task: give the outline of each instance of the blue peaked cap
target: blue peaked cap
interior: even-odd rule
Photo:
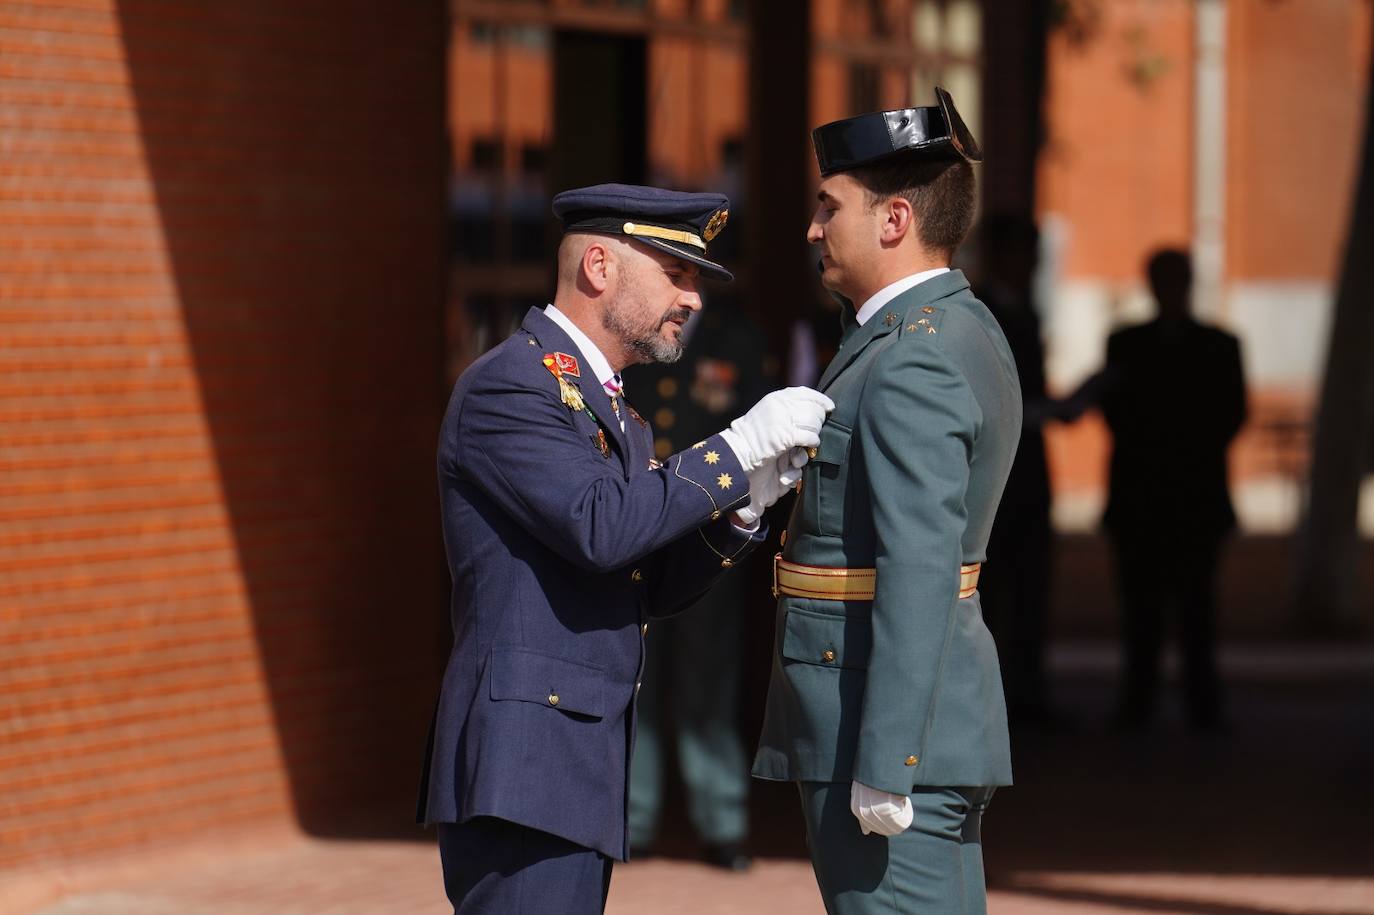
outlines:
[[[564,191],[552,198],[553,214],[563,222],[564,232],[589,232],[627,237],[698,265],[704,275],[728,281],[734,278],[727,269],[706,257],[707,246],[725,226],[729,213],[729,199],[723,195],[712,193],[690,193],[652,187],[621,184],[603,184]]]

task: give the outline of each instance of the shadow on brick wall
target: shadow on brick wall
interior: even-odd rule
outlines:
[[[209,430],[294,807],[300,823],[313,833],[411,831],[414,788],[446,639],[445,583],[434,494],[434,437],[442,407],[443,205],[447,167],[444,124],[446,6],[441,2],[245,3],[180,6],[142,0],[120,0],[119,17],[148,167]]]

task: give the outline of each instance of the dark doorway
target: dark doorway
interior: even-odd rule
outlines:
[[[552,191],[604,182],[643,183],[646,171],[646,43],[643,38],[576,31],[559,31],[554,41],[554,134],[549,176]]]

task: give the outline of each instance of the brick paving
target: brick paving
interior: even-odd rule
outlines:
[[[992,915],[1155,915],[1374,915],[1374,726],[1374,654],[1369,643],[1233,647],[1224,658],[1233,700],[1234,732],[1225,737],[1188,735],[1169,717],[1154,734],[1114,735],[1101,726],[1111,699],[1112,646],[1088,643],[1058,646],[1056,691],[1074,726],[1050,734],[1017,730],[1017,786],[998,793],[984,829]],[[44,873],[0,876],[0,914],[29,915],[281,915],[445,912],[436,849],[413,829],[401,829],[402,839],[330,839],[279,828],[224,836],[172,849]],[[662,856],[616,867],[607,915],[823,914],[801,843],[794,795],[788,786],[758,785],[753,802],[759,860],[746,876],[720,872],[697,862],[690,839],[666,841]]]
[[[442,899],[435,849],[427,843],[322,840],[301,837],[272,847],[217,858],[205,857],[194,865],[145,875],[118,888],[81,893],[36,910],[43,915],[259,915],[412,913],[416,915],[443,915],[450,911]],[[1020,874],[1015,887],[994,887],[988,907],[993,915],[1106,915],[1110,913],[1179,913],[1183,915],[1284,915],[1300,913],[1363,915],[1374,912],[1374,878],[1197,874],[1075,873]],[[606,915],[741,915],[764,912],[792,915],[824,915],[806,861],[764,858],[746,875],[727,874],[695,862],[657,859],[617,867]]]

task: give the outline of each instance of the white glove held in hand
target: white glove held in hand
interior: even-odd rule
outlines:
[[[749,482],[750,501],[746,506],[737,510],[736,514],[740,522],[747,527],[762,517],[764,511],[778,500],[801,478],[802,470],[808,458],[805,447],[795,447],[780,455],[773,461],[766,462],[760,467],[748,474]]]
[[[875,833],[885,836],[894,836],[904,831],[912,824],[914,813],[909,797],[890,793],[873,788],[853,780],[851,787],[851,811],[858,820],[864,835]]]
[[[827,413],[834,408],[834,403],[826,396],[806,387],[792,387],[768,393],[744,415],[736,419],[721,434],[734,453],[747,475],[793,447],[814,447],[819,445],[819,432]]]

